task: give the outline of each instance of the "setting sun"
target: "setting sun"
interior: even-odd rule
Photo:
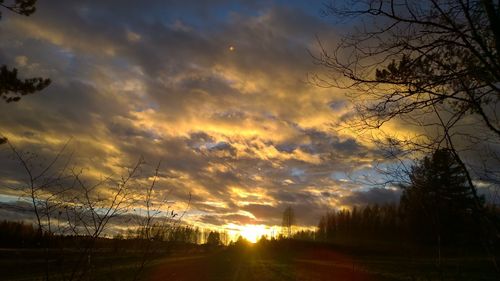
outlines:
[[[244,226],[243,226],[240,232],[240,235],[247,240],[252,243],[256,243],[262,236],[268,235],[268,229],[263,225],[246,225]]]

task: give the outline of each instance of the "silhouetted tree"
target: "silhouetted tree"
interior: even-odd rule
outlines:
[[[8,142],[15,158],[23,169],[26,175],[26,180],[16,188],[16,192],[22,192],[31,202],[31,210],[34,215],[36,230],[35,239],[41,248],[45,249],[45,281],[59,274],[64,275],[64,280],[73,280],[94,279],[92,270],[97,264],[95,260],[96,255],[95,251],[112,221],[122,216],[131,214],[135,206],[144,204],[145,212],[137,213],[140,218],[138,234],[135,238],[140,239],[143,255],[137,265],[135,279],[137,279],[144,267],[154,256],[157,249],[152,245],[162,238],[177,223],[180,218],[168,205],[165,200],[153,200],[153,191],[158,178],[159,165],[153,174],[151,185],[146,188],[137,188],[139,176],[145,163],[142,157],[133,165],[127,168],[123,176],[117,177],[108,176],[92,183],[88,181],[83,169],[68,168],[72,160],[71,155],[65,156],[66,143],[54,157],[46,163],[39,163],[35,154],[16,149],[12,143]],[[82,238],[75,240],[78,251],[74,261],[67,272],[60,272],[54,269],[51,261],[56,252],[49,250],[55,240],[50,237],[55,233],[59,235],[69,235]],[[169,207],[167,212],[160,211],[161,207]],[[61,255],[65,252],[61,249]]]
[[[0,67],[0,95],[3,100],[8,103],[11,102],[15,102],[20,100],[22,96],[35,93],[42,90],[48,86],[52,80],[39,77],[38,78],[22,79],[17,78],[18,72],[16,68],[10,69],[4,65]]]
[[[404,187],[401,203],[402,214],[406,217],[413,235],[421,240],[429,240],[437,244],[439,261],[441,256],[441,245],[461,242],[467,231],[471,227],[472,213],[475,207],[474,198],[468,186],[465,172],[448,149],[438,149],[430,156],[426,157],[413,167],[410,177],[411,184]]]
[[[37,231],[33,227],[33,225],[29,224],[24,224],[23,222],[1,221],[0,224],[0,246],[6,248],[34,247],[36,244],[37,235]]]
[[[220,237],[220,236],[219,232],[213,231],[211,231],[208,236],[207,240],[207,244],[213,246],[218,246],[222,244]]]
[[[138,280],[146,267],[149,263],[157,254],[159,249],[155,245],[159,241],[164,241],[170,232],[177,227],[177,223],[180,223],[180,218],[176,212],[168,205],[167,198],[158,202],[154,201],[153,195],[156,184],[159,178],[160,163],[159,161],[150,185],[145,191],[144,198],[145,211],[139,213],[140,215],[138,221],[139,228],[140,248],[142,252],[142,256],[137,265],[136,271],[132,280]],[[161,210],[167,206],[167,211],[163,211]],[[174,219],[178,216],[178,220]]]
[[[284,234],[287,238],[291,238],[292,236],[292,228],[295,223],[296,223],[295,218],[295,214],[293,208],[290,206],[289,206],[284,210],[283,215],[282,222],[282,226]]]
[[[18,76],[18,70],[15,68],[9,69],[6,65],[0,66],[0,96],[6,103],[19,101],[22,96],[35,93],[44,89],[51,83],[51,80],[39,77],[26,79],[20,79]],[[35,5],[38,0],[23,0],[7,1],[11,3],[5,3],[5,0],[0,0],[0,6],[20,15],[28,16],[32,14],[36,11]],[[1,10],[0,12],[0,19],[1,17]]]
[[[322,241],[339,242],[348,242],[373,240],[386,241],[393,238],[401,238],[403,231],[403,227],[398,206],[394,204],[386,204],[384,205],[369,205],[362,207],[355,207],[351,210],[345,209],[329,212],[320,218],[315,239]]]
[[[480,204],[470,167],[461,160],[461,149],[456,143],[481,150],[478,144],[489,144],[500,140],[500,125],[497,114],[500,98],[500,5],[492,0],[425,0],[363,0],[343,2],[345,7],[333,4],[327,6],[324,12],[346,20],[355,19],[362,27],[344,37],[334,51],[328,51],[323,47],[317,58],[318,62],[329,70],[327,76],[316,76],[314,81],[319,85],[347,89],[357,113],[350,126],[361,131],[381,128],[386,123],[394,119],[409,124],[430,129],[416,136],[412,135],[404,137],[382,130],[386,135],[375,140],[388,146],[390,151],[398,157],[404,151],[424,150],[427,154],[444,143],[453,153],[455,158],[464,171],[470,188],[476,201],[476,210]],[[491,159],[496,153],[486,153],[489,161],[482,171],[475,170],[476,174],[486,177],[500,179],[500,173],[487,166],[498,165],[500,157],[495,157],[496,164],[491,164]],[[464,125],[481,126],[485,129],[469,133],[463,129]]]
[[[202,233],[199,228],[196,228],[188,226],[181,226],[173,229],[169,234],[170,234],[167,239],[167,241],[179,242],[186,243],[190,243],[195,244],[199,243],[203,240],[202,237]]]
[[[433,112],[432,107],[446,104],[446,109],[450,110],[456,119],[463,118],[466,113],[477,115],[489,130],[500,137],[500,128],[491,109],[498,104],[500,73],[500,5],[492,0],[429,0],[425,1],[407,0],[366,0],[348,2],[345,8],[329,4],[324,12],[345,18],[357,18],[364,28],[344,38],[334,53],[324,49],[318,59],[324,66],[348,79],[341,80],[332,77],[316,80],[326,86],[334,86],[361,91],[353,95],[368,95],[369,98],[357,100],[356,104],[365,126],[377,128],[393,118],[415,113]],[[421,121],[426,120],[422,117],[414,117]]]
[[[28,16],[32,14],[36,11],[36,7],[35,7],[37,0],[20,0],[8,1],[5,4],[6,0],[0,0],[0,6],[20,15]],[[2,14],[0,10],[0,18]]]
[[[316,236],[316,234],[314,231],[306,230],[302,230],[293,234],[293,239],[297,240],[310,241],[315,240]],[[262,237],[265,238],[265,236]]]
[[[0,98],[7,102],[16,102],[20,100],[22,96],[35,93],[44,89],[51,83],[50,79],[43,78],[39,77],[26,79],[20,79],[18,76],[18,70],[15,68],[10,69],[5,65],[0,66]],[[13,12],[21,15],[28,16],[32,14],[36,11],[35,5],[38,0],[20,0],[10,1],[0,0],[0,6]],[[6,137],[0,135],[0,145],[6,143],[7,139]],[[0,20],[2,14],[0,10]]]

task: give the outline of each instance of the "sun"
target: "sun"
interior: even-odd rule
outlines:
[[[252,243],[256,243],[261,237],[268,234],[268,229],[263,225],[246,225],[241,228],[241,229],[239,234],[244,238],[250,242]]]

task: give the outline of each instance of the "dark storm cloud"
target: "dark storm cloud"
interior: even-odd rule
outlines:
[[[395,190],[391,189],[379,188],[373,188],[366,191],[360,191],[354,192],[350,195],[343,201],[347,204],[352,205],[365,206],[363,205],[373,204],[396,203],[398,202],[401,195],[401,190],[397,189]]]

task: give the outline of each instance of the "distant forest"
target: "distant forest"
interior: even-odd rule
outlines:
[[[65,248],[82,248],[82,243],[92,238],[86,236],[66,235],[59,235],[43,231],[43,235],[40,237],[39,233],[35,227],[31,224],[22,222],[6,221],[0,221],[0,247],[5,248],[35,248],[48,245],[52,248],[56,248],[60,247]],[[170,244],[178,244],[180,245],[205,243],[215,245],[227,244],[229,242],[227,233],[201,229],[189,226],[176,226],[172,227],[164,227],[155,231],[150,241],[161,242],[167,242]],[[104,237],[97,239],[95,247],[100,248],[107,248],[119,246],[130,246],[135,244],[139,247],[143,247],[139,242],[146,239],[142,229],[138,229],[128,229],[122,234],[118,234],[111,237]]]
[[[482,241],[478,223],[470,216],[447,222],[441,228],[447,232],[439,235],[436,226],[430,222],[431,218],[422,213],[410,214],[399,204],[391,204],[377,205],[367,205],[367,206],[328,212],[320,218],[316,231],[296,231],[289,237],[283,235],[270,239],[288,239],[325,242],[330,242],[336,244],[351,244],[359,242],[367,244],[403,242],[414,243],[431,246],[437,246],[439,236],[443,246],[466,246],[477,247]],[[0,221],[0,248],[36,248],[42,245],[49,245],[54,248],[63,247],[79,247],[80,242],[85,241],[85,236],[65,236],[52,234],[45,232],[41,238],[33,225],[21,222]],[[154,236],[153,241],[182,245],[193,244],[226,245],[230,243],[227,233],[200,229],[192,226],[177,226]],[[119,234],[112,237],[102,238],[97,242],[96,248],[124,247],[132,245],[145,238],[139,231],[130,229],[123,234]],[[500,208],[490,204],[486,209],[488,215],[500,227]],[[490,237],[490,241],[498,245],[498,238]],[[449,228],[448,224],[454,224],[453,228]],[[263,241],[270,238],[263,236]]]
[[[328,242],[341,244],[364,243],[404,242],[440,247],[455,246],[477,247],[482,245],[497,250],[500,239],[493,230],[500,228],[500,206],[486,203],[483,197],[472,193],[467,185],[465,174],[448,150],[442,149],[435,151],[432,155],[425,157],[412,167],[407,184],[399,184],[403,191],[399,204],[369,205],[350,209],[328,210],[319,220],[316,231],[290,231],[291,225],[295,221],[293,211],[290,207],[285,211],[283,231],[279,237],[271,237],[271,239],[290,239]],[[111,238],[99,238],[96,246],[116,246],[117,241],[127,241],[124,245],[143,240],[184,244],[200,244],[204,243],[215,246],[230,244],[228,233],[201,229],[193,226],[160,224],[145,228],[129,229]],[[37,247],[41,245],[53,247],[80,247],[79,242],[87,240],[86,236],[63,236],[44,231],[43,235],[31,224],[3,221],[0,225],[0,247]]]

